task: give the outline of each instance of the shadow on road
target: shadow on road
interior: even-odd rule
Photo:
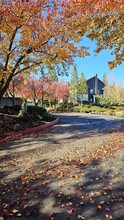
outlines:
[[[102,136],[104,134],[108,134],[113,133],[119,131],[124,131],[124,119],[122,119],[111,117],[104,117],[92,115],[69,115],[64,115],[58,114],[59,117],[60,115],[60,120],[57,126],[55,126],[46,130],[45,131],[30,135],[25,138],[18,141],[11,141],[8,143],[4,143],[0,144],[0,150],[1,150],[20,149],[20,151],[29,151],[33,149],[35,149],[41,145],[43,145],[47,148],[44,149],[50,148],[53,146],[59,146],[66,142],[73,142],[74,140],[87,138],[98,137]]]
[[[115,159],[103,161],[102,159],[88,159],[86,163],[82,162],[82,157],[70,161],[68,157],[58,161],[50,160],[40,160],[37,164],[33,164],[30,170],[25,170],[23,175],[20,174],[12,180],[10,175],[13,167],[6,173],[3,173],[1,177],[0,189],[1,199],[0,215],[9,220],[13,220],[19,218],[21,220],[31,219],[30,220],[38,219],[36,220],[47,220],[51,219],[60,220],[68,220],[86,219],[90,220],[101,219],[106,219],[123,220],[123,196],[122,192],[123,188],[121,162],[119,167],[115,169],[109,168],[115,165]],[[4,181],[7,177],[8,181]]]

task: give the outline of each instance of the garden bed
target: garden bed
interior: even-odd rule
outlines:
[[[50,122],[56,119],[57,118],[53,115],[48,113],[45,109],[38,107],[35,108],[34,106],[28,109],[28,111],[30,112],[26,113],[22,110],[21,114],[17,112],[6,112],[5,114],[3,110],[1,110],[0,115],[0,135],[7,134],[11,132],[17,132],[22,130],[26,130],[27,129],[32,128],[45,124],[46,122]],[[6,114],[7,113],[9,114]]]
[[[93,104],[86,104],[80,105],[82,104],[77,104],[73,105],[72,103],[69,103],[65,104],[61,104],[57,106],[56,107],[56,108],[49,109],[49,111],[54,112],[74,112],[87,113],[96,114],[109,115],[121,117],[124,117],[124,106],[112,106],[106,107],[98,105],[91,103]]]
[[[15,115],[9,115],[0,113],[0,134],[6,134],[10,132],[13,132],[23,130],[34,127],[44,124],[44,122],[43,121],[39,119],[40,120],[34,120],[36,121],[29,119],[31,120],[25,120],[25,118],[21,118]]]

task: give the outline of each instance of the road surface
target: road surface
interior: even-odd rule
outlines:
[[[123,132],[124,124],[124,120],[116,117],[94,115],[90,114],[64,113],[57,114],[60,119],[58,124],[48,129],[33,135],[3,144],[0,147],[1,152],[0,163],[1,178],[0,187],[0,217],[4,217],[10,220],[60,220],[75,220],[79,219],[92,220],[106,220],[110,219],[117,220],[123,220],[124,183],[123,179],[124,165],[123,153],[124,137]]]

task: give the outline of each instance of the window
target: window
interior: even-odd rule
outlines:
[[[93,94],[93,89],[90,89],[90,94]]]

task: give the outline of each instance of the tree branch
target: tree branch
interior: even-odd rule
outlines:
[[[14,49],[11,51],[14,39],[16,35],[17,31],[21,26],[17,27],[16,27],[15,31],[14,31],[11,39],[10,42],[9,49],[8,47],[9,53],[7,55],[5,64],[4,71],[8,70],[7,69],[7,67],[10,55]]]
[[[13,69],[13,71],[12,72],[14,76],[15,74],[14,73],[19,65],[23,59],[24,59],[25,55],[21,55],[17,61]],[[25,52],[28,54],[30,54],[32,52],[32,48],[30,48]],[[16,73],[16,75],[17,75],[17,74]]]
[[[15,76],[24,71],[31,68],[32,67],[36,65],[38,66],[39,65],[43,62],[42,61],[38,63],[35,63],[22,69],[18,71],[14,74],[12,75]]]

